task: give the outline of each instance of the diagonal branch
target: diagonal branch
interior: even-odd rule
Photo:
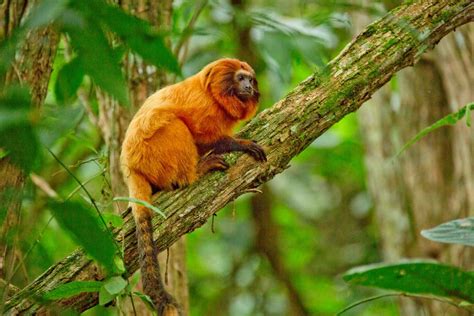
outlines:
[[[209,217],[235,198],[267,181],[287,168],[289,161],[329,128],[347,114],[357,110],[376,90],[382,86],[398,71],[415,63],[423,52],[437,44],[441,38],[459,26],[474,20],[474,3],[470,0],[422,0],[408,1],[368,27],[356,38],[320,73],[312,75],[271,108],[262,112],[243,129],[240,136],[256,140],[266,148],[268,163],[255,163],[250,157],[231,154],[227,159],[233,166],[225,173],[219,172],[207,176],[188,188],[174,192],[159,195],[155,203],[169,216],[164,220],[156,217],[154,223],[158,247],[162,250],[170,246],[181,236],[203,225]],[[95,264],[79,250],[52,267],[8,301],[7,306],[11,311],[31,314],[41,307],[30,299],[63,283],[76,280],[101,279],[100,274]],[[128,271],[132,273],[138,269],[138,260],[133,221],[129,213],[124,212],[126,223],[123,228],[121,238],[125,244],[125,258]],[[97,304],[97,293],[86,293],[60,303],[82,311]]]

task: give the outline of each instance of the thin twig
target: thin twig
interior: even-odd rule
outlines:
[[[49,197],[53,198],[57,198],[58,197],[58,193],[54,190],[44,178],[34,173],[31,173],[30,177],[31,177],[32,182]]]

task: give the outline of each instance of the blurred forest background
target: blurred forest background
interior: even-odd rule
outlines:
[[[0,279],[13,285],[11,291],[25,286],[51,266],[78,247],[68,230],[58,223],[48,205],[48,198],[59,196],[90,206],[90,201],[78,183],[58,161],[65,165],[88,190],[107,220],[121,226],[116,212],[125,208],[127,202],[113,202],[114,197],[128,195],[120,173],[118,159],[121,141],[130,118],[146,97],[161,86],[180,80],[196,72],[209,62],[222,57],[235,57],[248,61],[256,71],[261,93],[261,110],[271,106],[312,73],[321,69],[360,31],[401,2],[397,1],[281,1],[217,0],[207,1],[127,0],[113,1],[125,11],[147,21],[159,31],[160,45],[143,48],[126,20],[114,21],[120,13],[98,22],[103,13],[97,8],[87,14],[85,30],[80,32],[73,26],[81,21],[65,1],[1,1],[0,6],[2,51],[5,55],[6,39],[17,41],[26,39],[11,68],[5,57],[0,63],[2,88],[17,83],[30,85],[32,98],[17,86],[1,94],[0,146],[10,144],[9,150],[0,150],[0,189],[15,188],[2,193],[0,255]],[[261,193],[245,195],[229,205],[203,227],[186,236],[171,249],[169,274],[181,300],[189,299],[190,315],[334,315],[352,303],[372,296],[390,292],[347,284],[341,276],[351,268],[372,263],[394,262],[404,258],[434,259],[467,270],[472,269],[473,249],[464,246],[442,244],[423,238],[419,232],[448,221],[472,216],[474,209],[474,129],[462,122],[434,131],[398,156],[397,152],[422,129],[473,101],[474,63],[474,27],[471,22],[444,38],[434,50],[424,55],[417,65],[401,72],[357,112],[346,117],[320,137],[291,163],[291,167],[263,186]],[[464,315],[469,313],[440,301],[394,295],[373,300],[350,309],[343,315]],[[122,308],[97,306],[84,315],[116,315],[130,308],[124,299]],[[22,157],[23,173],[8,162],[8,153],[17,151]],[[29,31],[49,19],[56,19],[62,31],[48,25],[37,31]],[[23,100],[14,113],[4,106],[8,100]],[[27,19],[36,3],[43,5],[33,18]],[[76,12],[87,12],[87,5],[77,4]],[[162,61],[161,68],[148,60],[159,57]],[[31,128],[20,124],[26,118],[34,123]],[[170,54],[146,51],[159,50],[167,46]],[[124,77],[114,67],[119,61]],[[10,127],[18,123],[23,127],[19,130]],[[2,306],[8,296],[1,295]]]

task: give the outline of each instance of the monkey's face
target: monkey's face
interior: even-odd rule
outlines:
[[[233,77],[233,81],[234,93],[238,98],[245,102],[250,99],[257,99],[258,101],[259,93],[258,88],[258,84],[253,73],[243,69],[240,69],[235,72]]]
[[[254,70],[245,62],[236,59],[224,58],[216,61],[207,65],[200,73],[202,80],[203,86],[226,112],[234,119],[242,120],[249,118],[255,114],[260,96]]]

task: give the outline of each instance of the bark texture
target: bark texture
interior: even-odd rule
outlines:
[[[412,68],[402,70],[397,77],[399,97],[388,85],[376,93],[371,101],[359,111],[361,130],[365,142],[369,189],[373,198],[381,236],[382,250],[385,260],[394,261],[404,258],[431,258],[472,270],[473,250],[466,247],[449,246],[427,240],[420,236],[420,231],[450,220],[473,215],[472,197],[474,190],[472,179],[473,166],[471,158],[474,148],[474,127],[469,128],[462,122],[451,128],[444,128],[431,133],[410,148],[398,158],[393,159],[400,148],[421,130],[446,115],[457,110],[474,99],[472,87],[474,67],[473,24],[462,27],[442,40],[434,51],[426,55]],[[401,310],[403,315],[462,315],[463,312],[431,300],[402,299]],[[359,29],[367,23],[368,18],[358,16],[355,21]]]
[[[415,63],[426,49],[431,48],[445,35],[474,18],[474,3],[469,0],[454,1],[442,0],[427,0],[407,3],[391,11],[389,15],[370,25],[356,38],[320,73],[312,75],[271,108],[264,111],[245,126],[239,136],[254,139],[266,149],[268,163],[256,163],[249,157],[236,154],[227,155],[227,161],[233,166],[226,172],[219,172],[208,175],[189,187],[175,192],[162,194],[157,197],[156,202],[167,215],[166,219],[155,217],[154,223],[158,247],[162,250],[170,246],[181,236],[203,225],[209,217],[235,198],[262,184],[286,168],[291,158],[299,153],[331,126],[347,114],[356,110],[379,88],[385,84],[396,72]],[[95,264],[78,250],[52,267],[8,301],[7,306],[12,312],[35,313],[41,307],[30,298],[35,295],[40,295],[62,283],[75,280],[101,279]],[[125,258],[128,271],[132,273],[138,268],[133,219],[126,211],[122,237],[125,241]],[[81,311],[97,304],[97,293],[86,293],[60,303]],[[424,36],[414,37],[413,31]]]

